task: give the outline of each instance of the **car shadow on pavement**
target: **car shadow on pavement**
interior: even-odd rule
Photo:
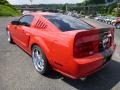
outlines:
[[[46,78],[55,79],[59,79],[63,77],[63,75],[58,72],[54,71],[55,70],[49,70],[51,71],[44,75]]]
[[[95,73],[88,77],[87,78],[85,81],[81,81],[79,78],[79,80],[75,80],[65,77],[57,72],[53,71],[52,71],[47,75],[46,76],[47,78],[56,79],[60,79],[73,87],[79,90],[109,90],[113,88],[114,88],[115,85],[120,82],[120,63],[115,61],[116,60],[112,60],[112,61],[107,64],[109,65],[107,65],[101,70]]]
[[[109,90],[113,88],[114,88],[115,85],[120,82],[120,63],[112,60],[109,64],[105,66],[105,68],[88,77],[85,81],[77,80],[73,80],[69,78],[65,78],[62,80],[75,88],[79,90]],[[119,90],[118,88],[117,90]]]

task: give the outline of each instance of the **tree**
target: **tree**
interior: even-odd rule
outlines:
[[[3,5],[8,5],[9,4],[7,0],[0,0],[0,4]]]
[[[65,12],[66,11],[66,7],[65,3],[62,7],[63,12]]]

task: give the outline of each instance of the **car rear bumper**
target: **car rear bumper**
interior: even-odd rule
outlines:
[[[73,79],[77,79],[89,76],[90,75],[101,69],[106,65],[108,61],[110,61],[111,58],[115,50],[116,45],[115,44],[111,46],[112,47],[108,49],[101,53],[98,53],[88,57],[81,59],[74,59],[76,63],[76,69],[74,75],[72,77]]]

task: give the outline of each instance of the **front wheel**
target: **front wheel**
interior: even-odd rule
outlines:
[[[107,24],[111,24],[111,22],[109,20]]]
[[[13,43],[13,39],[12,38],[9,30],[7,30],[7,40],[9,43]]]
[[[44,74],[46,74],[49,70],[49,66],[48,68],[49,64],[48,66],[48,61],[46,57],[41,48],[36,45],[34,45],[32,49],[32,58],[33,64],[35,68],[39,73],[43,75]]]

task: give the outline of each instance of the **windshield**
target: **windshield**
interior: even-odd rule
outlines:
[[[118,18],[114,17],[111,17],[112,20],[116,20]]]
[[[43,16],[45,17],[50,21],[61,30],[64,31],[78,30],[83,29],[88,29],[86,30],[93,28],[92,26],[88,24],[83,21],[73,17],[65,15],[46,15],[48,16]]]

